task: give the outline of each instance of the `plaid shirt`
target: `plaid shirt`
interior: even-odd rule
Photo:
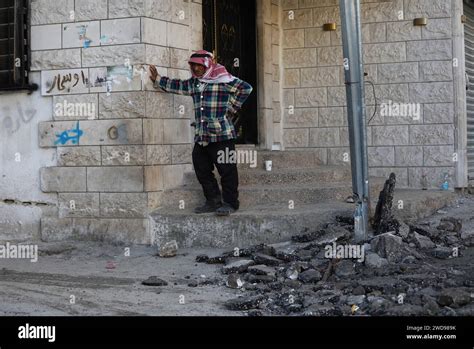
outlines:
[[[167,77],[163,77],[155,82],[154,87],[172,93],[192,96],[194,102],[195,116],[195,137],[194,142],[218,142],[237,138],[233,123],[229,120],[228,116],[239,111],[245,101],[253,90],[252,86],[246,82],[238,78],[228,83],[213,84],[203,83],[194,77],[187,80],[171,79]]]

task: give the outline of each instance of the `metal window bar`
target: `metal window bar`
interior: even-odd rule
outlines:
[[[31,92],[38,89],[38,85],[34,84],[30,85],[28,81],[29,59],[29,51],[28,4],[28,0],[8,0],[3,3],[2,11],[6,12],[6,16],[2,16],[3,21],[0,22],[0,26],[6,26],[6,44],[5,51],[3,56],[6,63],[6,70],[0,71],[0,73],[7,76],[0,81],[0,91],[17,90],[29,90]]]

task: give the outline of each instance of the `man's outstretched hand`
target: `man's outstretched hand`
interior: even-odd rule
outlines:
[[[150,78],[153,83],[159,78],[160,78],[160,75],[159,75],[155,65],[150,65]]]

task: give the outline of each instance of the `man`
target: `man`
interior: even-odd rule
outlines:
[[[165,77],[160,77],[155,66],[150,66],[150,77],[155,88],[160,88],[166,92],[191,96],[194,102],[195,116],[195,122],[191,125],[195,127],[194,149],[192,155],[194,170],[203,190],[206,201],[203,206],[195,208],[194,213],[202,213],[215,212],[220,216],[227,216],[239,209],[238,190],[238,178],[237,163],[233,163],[218,161],[219,153],[231,154],[235,149],[235,141],[237,137],[232,121],[232,115],[239,111],[253,89],[248,83],[229,74],[225,67],[215,61],[212,53],[204,50],[200,50],[192,54],[188,62],[190,66],[192,77],[186,80],[172,79]],[[215,165],[221,177],[222,195],[213,172]]]

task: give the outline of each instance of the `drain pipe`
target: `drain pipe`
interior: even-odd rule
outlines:
[[[353,193],[356,203],[356,207],[354,215],[354,230],[355,240],[360,242],[368,239],[368,220],[370,203],[369,190],[368,162],[365,99],[363,62],[362,53],[360,14],[360,0],[340,0],[344,63],[345,79],[347,102],[347,112],[349,131]]]

